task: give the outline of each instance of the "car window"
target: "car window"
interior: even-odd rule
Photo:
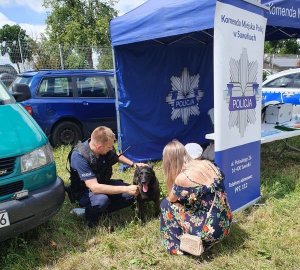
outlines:
[[[86,77],[77,77],[76,79],[76,83],[79,97],[108,97],[108,87],[106,83],[105,77],[97,76],[90,76]]]
[[[289,74],[275,79],[265,85],[264,86],[264,87],[275,88],[280,88],[293,87],[294,83],[294,80],[297,76],[297,74]]]
[[[43,79],[39,87],[38,92],[38,96],[43,97],[72,97],[73,95],[71,87],[71,78],[65,77],[61,77],[57,78],[47,78]]]
[[[290,87],[296,88],[300,88],[300,73],[297,73],[294,78],[293,83],[294,84]]]
[[[113,97],[115,97],[115,81],[114,76],[108,76],[109,79],[112,87],[113,93]]]

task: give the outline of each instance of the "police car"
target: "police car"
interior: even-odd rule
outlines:
[[[262,95],[263,97],[262,102],[263,107],[271,104],[282,103],[290,103],[294,105],[294,113],[300,114],[300,68],[294,68],[296,69],[291,69],[279,72],[275,74],[269,75],[262,85]]]

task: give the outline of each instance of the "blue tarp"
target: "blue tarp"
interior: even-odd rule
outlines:
[[[213,105],[213,29],[216,0],[149,0],[137,8],[111,21],[110,30],[112,44],[114,49],[118,96],[117,109],[119,124],[118,137],[121,150],[131,147],[126,153],[128,157],[136,161],[155,160],[161,158],[163,146],[175,137],[184,143],[191,142],[206,143],[205,134],[212,132],[213,128],[207,112]],[[270,39],[287,38],[287,34],[299,35],[299,29],[290,27],[296,27],[299,21],[287,16],[289,7],[282,7],[283,4],[292,5],[292,9],[300,12],[300,1],[281,1],[261,1],[271,9],[265,14],[274,25],[268,27],[266,37]],[[255,12],[255,6],[244,1],[228,0],[220,0],[236,6],[242,5]],[[288,28],[284,31],[285,22]],[[190,87],[193,80],[195,85]]]

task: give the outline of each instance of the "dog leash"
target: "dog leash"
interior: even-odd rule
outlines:
[[[131,148],[131,146],[128,146],[124,151],[119,154],[118,153],[118,157],[122,156],[122,154],[123,156],[125,152]]]

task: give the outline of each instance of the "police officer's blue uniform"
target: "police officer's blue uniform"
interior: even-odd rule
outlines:
[[[89,180],[93,178],[97,179],[98,183],[115,186],[125,186],[129,185],[120,180],[111,180],[110,178],[112,174],[112,166],[118,162],[118,156],[115,151],[111,150],[107,154],[96,157],[91,150],[89,146],[89,141],[85,141],[84,143],[80,143],[74,149],[71,156],[71,170],[76,171],[75,175],[80,178],[81,181]],[[132,205],[134,201],[134,197],[126,193],[110,195],[104,194],[96,194],[85,187],[84,191],[79,201],[79,205],[82,207],[86,207],[86,218],[88,222],[88,225],[92,225],[97,222],[102,213],[109,213],[126,207]]]

